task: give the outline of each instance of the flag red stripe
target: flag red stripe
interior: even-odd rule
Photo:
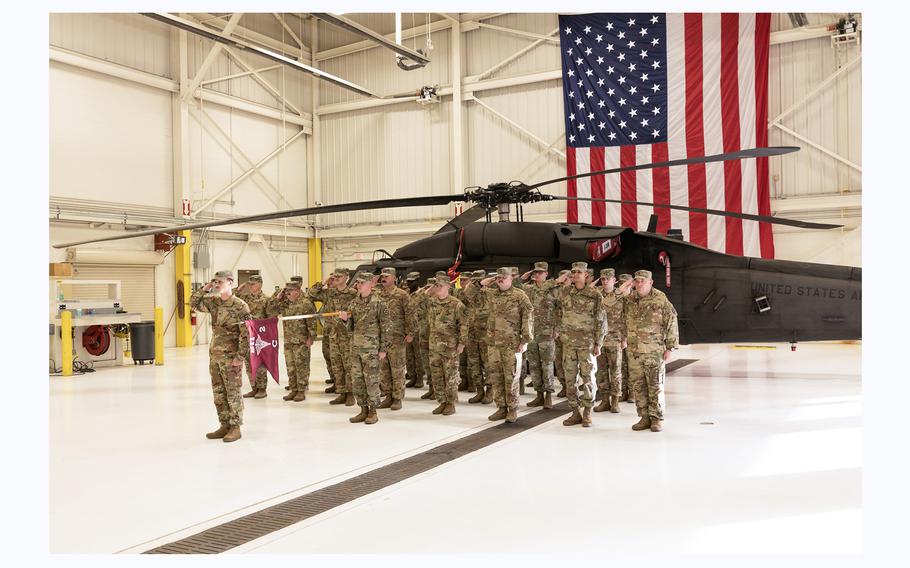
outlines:
[[[574,147],[567,145],[566,150],[567,176],[571,176],[576,175],[576,155]],[[569,200],[567,203],[567,221],[570,223],[578,223],[578,202]],[[567,197],[577,197],[577,183],[575,179],[567,181]]]
[[[726,13],[721,15],[721,109],[724,152],[733,152],[741,149],[738,75],[739,13]],[[740,160],[724,161],[724,183],[725,211],[742,213],[742,173]],[[725,217],[726,240],[726,250],[727,254],[743,255],[743,228],[741,219]]]
[[[688,157],[704,156],[703,98],[702,14],[685,14],[685,64],[686,86],[685,106],[686,110],[686,145]],[[689,207],[707,208],[706,185],[706,172],[704,164],[687,165],[688,171]],[[707,216],[699,213],[689,213],[690,242],[707,247]]]
[[[670,204],[670,177],[669,168],[655,168],[652,174],[653,200],[655,204]],[[655,208],[655,213],[658,217],[657,232],[665,234],[671,226],[671,214],[669,209],[663,208]],[[651,145],[652,155],[652,162],[661,162],[668,161],[668,145],[665,141],[661,143],[656,143]]]
[[[768,74],[770,31],[771,16],[767,13],[760,13],[756,15],[755,32],[755,55],[756,91],[755,95],[756,113],[756,147],[768,147],[768,128],[767,124],[768,102]],[[760,158],[756,160],[758,213],[762,215],[770,215],[770,200],[768,158]],[[761,255],[764,258],[774,258],[774,248],[772,226],[767,223],[759,223],[759,228]]]
[[[591,147],[590,151],[591,171],[601,171],[605,169],[605,147]],[[606,205],[602,202],[592,202],[592,224],[601,226],[606,224]],[[601,199],[605,198],[605,180],[604,175],[592,176],[591,185],[591,197]]]
[[[621,173],[621,199],[635,201],[637,198],[636,175],[636,171],[627,171]],[[636,205],[623,203],[621,212],[622,225],[638,231],[637,209]],[[622,146],[620,149],[620,166],[624,167],[636,165],[636,149],[634,145]]]

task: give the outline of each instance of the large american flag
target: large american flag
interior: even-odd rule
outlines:
[[[768,66],[770,14],[684,14],[638,13],[559,16],[560,25],[568,175],[613,168],[767,146]],[[768,164],[766,158],[592,176],[568,182],[568,196],[631,200],[770,215]],[[653,210],[658,217],[658,232],[679,227],[689,242],[731,254],[774,258],[774,247],[770,224],[661,208],[582,201],[568,201],[567,221],[644,229]]]

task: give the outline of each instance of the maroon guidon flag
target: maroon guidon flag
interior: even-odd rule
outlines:
[[[279,346],[277,318],[268,319],[253,319],[245,322],[249,332],[251,373],[250,377],[251,383],[255,381],[254,377],[260,364],[264,365],[275,381],[279,383],[279,359],[278,350]]]

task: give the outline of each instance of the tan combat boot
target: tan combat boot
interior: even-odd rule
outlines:
[[[344,401],[345,406],[351,406],[355,405],[355,398],[353,394],[351,393],[346,393],[345,396],[345,403]]]
[[[656,419],[652,419],[651,422],[650,426],[650,430],[653,432],[658,432],[662,431],[662,420]]]
[[[416,383],[416,377],[411,377],[413,378],[408,379],[405,385],[406,388],[411,388],[415,387]]]
[[[608,395],[602,395],[600,404],[594,408],[594,412],[603,412],[609,410],[609,404]]]
[[[509,407],[505,418],[505,422],[509,423],[513,423],[517,421],[517,407]]]
[[[206,434],[206,438],[211,439],[218,439],[222,438],[227,434],[229,430],[229,426],[226,424],[221,424],[219,428],[215,431]]]
[[[364,423],[369,425],[374,424],[378,421],[378,416],[375,407],[368,407],[368,412],[366,417]]]
[[[446,416],[454,414],[456,412],[455,405],[452,403],[446,403],[442,411],[442,415],[446,415]]]
[[[562,386],[561,390],[556,394],[557,398],[564,398],[567,396],[566,393],[566,387],[564,386]]]
[[[592,425],[591,416],[591,407],[583,407],[582,416],[582,427],[589,427]]]
[[[543,408],[546,409],[551,409],[553,408],[552,397],[552,393],[548,392],[547,391],[544,395]]]
[[[385,397],[380,403],[377,408],[382,409],[387,409],[391,407],[392,401],[391,395],[386,395]]]
[[[413,386],[415,388],[423,388],[424,386],[424,381],[422,377],[418,377],[415,382]]]
[[[265,388],[261,388],[256,391],[256,392],[254,396],[255,399],[260,399],[265,398],[268,396]]]
[[[529,407],[533,407],[542,406],[544,402],[544,393],[540,392],[537,392],[536,398],[526,404]]]
[[[427,400],[435,398],[435,391],[432,384],[429,387],[429,388],[428,392],[421,396],[420,399],[425,400]]]
[[[335,398],[330,401],[329,402],[330,405],[336,405],[343,404],[345,403],[347,399],[347,395],[343,393],[339,394],[335,397]]]
[[[494,421],[505,419],[507,415],[507,407],[500,407],[496,412],[488,417],[489,420]]]
[[[631,427],[635,431],[641,431],[649,429],[651,426],[651,422],[650,417],[646,415],[647,416],[642,416],[638,422]]]
[[[350,423],[356,423],[363,422],[367,418],[368,412],[368,407],[364,406],[360,406],[361,410],[360,413],[353,417],[349,418]]]
[[[582,417],[577,408],[572,410],[572,415],[562,422],[564,426],[572,426],[577,425],[582,423]]]
[[[306,392],[304,391],[297,391],[297,392],[294,398],[293,397],[293,402],[301,402],[306,400]]]
[[[610,404],[609,411],[612,413],[619,413],[620,411],[618,403],[618,397],[614,395],[615,396],[610,396],[610,401],[609,399]]]
[[[228,443],[233,442],[241,438],[241,432],[239,426],[232,426],[222,440],[223,442]]]
[[[484,395],[484,389],[482,385],[480,387],[476,387],[475,391],[476,395],[468,399],[468,404],[474,404],[482,402]]]
[[[442,402],[438,404],[438,405],[432,412],[432,414],[437,415],[441,414],[446,404]]]
[[[283,400],[288,401],[289,401],[293,400],[296,396],[296,391],[294,390],[290,390],[283,398]]]
[[[394,411],[399,410],[402,408],[402,403],[401,399],[397,399],[393,398],[390,406],[390,410]]]
[[[257,390],[254,386],[249,392],[243,394],[241,398],[252,398],[257,392]]]
[[[482,404],[490,404],[493,402],[492,385],[487,385],[485,388],[485,392],[484,396],[481,401]]]

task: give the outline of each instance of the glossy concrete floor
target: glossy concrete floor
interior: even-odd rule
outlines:
[[[551,421],[430,471],[234,549],[235,553],[599,553],[858,553],[862,551],[862,420],[861,349],[859,345],[803,344],[794,354],[786,344],[770,349],[747,349],[730,346],[689,346],[676,355],[699,360],[668,377],[665,432],[633,432],[634,405],[623,404],[621,414],[596,414],[591,430]],[[205,439],[203,434],[217,426],[208,381],[206,347],[167,351],[165,367],[131,366],[50,381],[50,540],[52,552],[138,553],[490,426],[491,406],[461,404],[453,417],[431,416],[432,402],[417,400],[422,391],[410,389],[402,412],[381,411],[379,423],[370,427],[346,422],[354,409],[327,405],[332,395],[322,393],[325,366],[318,349],[314,349],[312,392],[305,403],[282,402],[283,387],[270,383],[268,399],[247,400],[242,440],[231,445]]]

